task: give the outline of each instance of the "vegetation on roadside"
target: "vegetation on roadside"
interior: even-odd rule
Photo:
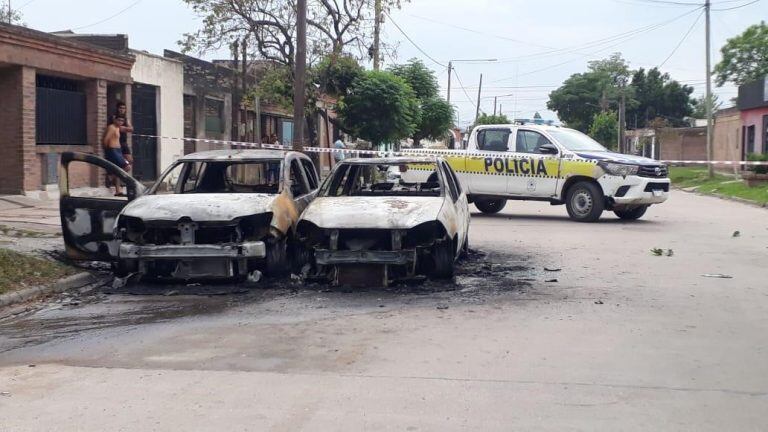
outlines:
[[[51,283],[61,278],[75,273],[76,270],[61,264],[43,259],[22,254],[5,249],[0,248],[0,294],[20,289]]]
[[[748,187],[743,181],[732,176],[717,174],[712,178],[708,178],[708,173],[706,168],[696,167],[671,167],[669,175],[673,186],[680,188],[688,188],[695,187],[697,192],[708,194],[714,194],[744,199],[749,200],[762,205],[768,204],[768,184],[754,187]]]

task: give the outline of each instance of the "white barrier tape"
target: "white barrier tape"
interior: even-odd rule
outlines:
[[[479,158],[492,157],[523,158],[529,156],[521,155],[506,155],[495,152],[474,152],[470,153],[463,150],[437,149],[411,149],[397,152],[393,151],[384,151],[330,148],[323,147],[303,147],[304,151],[316,153],[340,153],[352,155],[364,154],[383,157],[400,156],[413,156],[458,155]],[[226,145],[233,145],[256,149],[269,149],[291,151],[290,147],[277,144],[262,144],[250,142],[239,142],[239,141],[173,137],[137,134],[132,135],[137,137],[187,141]],[[732,165],[755,166],[768,166],[768,161],[713,161],[697,160],[693,161],[685,160],[661,160],[657,162],[672,165]]]

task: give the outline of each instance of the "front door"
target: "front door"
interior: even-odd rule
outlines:
[[[157,126],[157,92],[154,86],[136,83],[132,87],[132,110],[134,134],[156,136],[158,131]],[[154,181],[157,177],[157,139],[133,135],[132,150],[134,157],[133,176],[140,181]]]
[[[60,188],[60,211],[62,231],[67,257],[76,260],[101,261],[113,261],[117,256],[118,245],[113,233],[117,216],[127,203],[143,192],[143,186],[117,166],[99,157],[90,154],[67,152],[61,154],[61,162],[59,182]],[[92,188],[78,190],[78,186],[88,186],[84,179],[95,178],[103,180],[105,174],[116,175],[126,187],[128,197],[116,197],[103,194],[95,195]]]
[[[516,130],[514,146],[515,150],[515,159],[512,163],[514,174],[508,178],[507,189],[510,194],[520,196],[543,198],[551,197],[556,194],[557,180],[559,173],[559,155],[542,154],[540,149],[543,144],[552,144],[550,140],[538,131],[520,128]]]

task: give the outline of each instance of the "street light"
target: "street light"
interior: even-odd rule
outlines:
[[[495,62],[498,60],[494,58],[492,59],[457,59],[449,60],[448,65],[448,75],[447,98],[447,102],[450,103],[451,93],[451,80],[452,64],[455,62]]]

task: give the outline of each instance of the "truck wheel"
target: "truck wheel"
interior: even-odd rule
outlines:
[[[432,270],[432,276],[435,278],[444,279],[453,277],[454,273],[454,260],[455,256],[453,248],[454,243],[449,241],[445,241],[436,244],[433,248],[432,255],[434,266]]]
[[[504,208],[506,204],[506,200],[500,199],[478,199],[474,203],[478,210],[479,210],[483,213],[490,214],[498,213]]]
[[[605,206],[603,193],[597,185],[590,182],[582,181],[575,184],[568,189],[566,200],[566,205],[567,211],[571,219],[580,222],[593,222],[599,219],[603,211]]]
[[[635,207],[619,210],[614,210],[614,212],[620,219],[625,220],[636,220],[642,217],[646,212],[649,206],[650,205],[641,205]]]
[[[271,239],[266,242],[266,252],[265,273],[268,275],[279,275],[284,273],[287,269],[287,243],[285,238],[279,239]]]

